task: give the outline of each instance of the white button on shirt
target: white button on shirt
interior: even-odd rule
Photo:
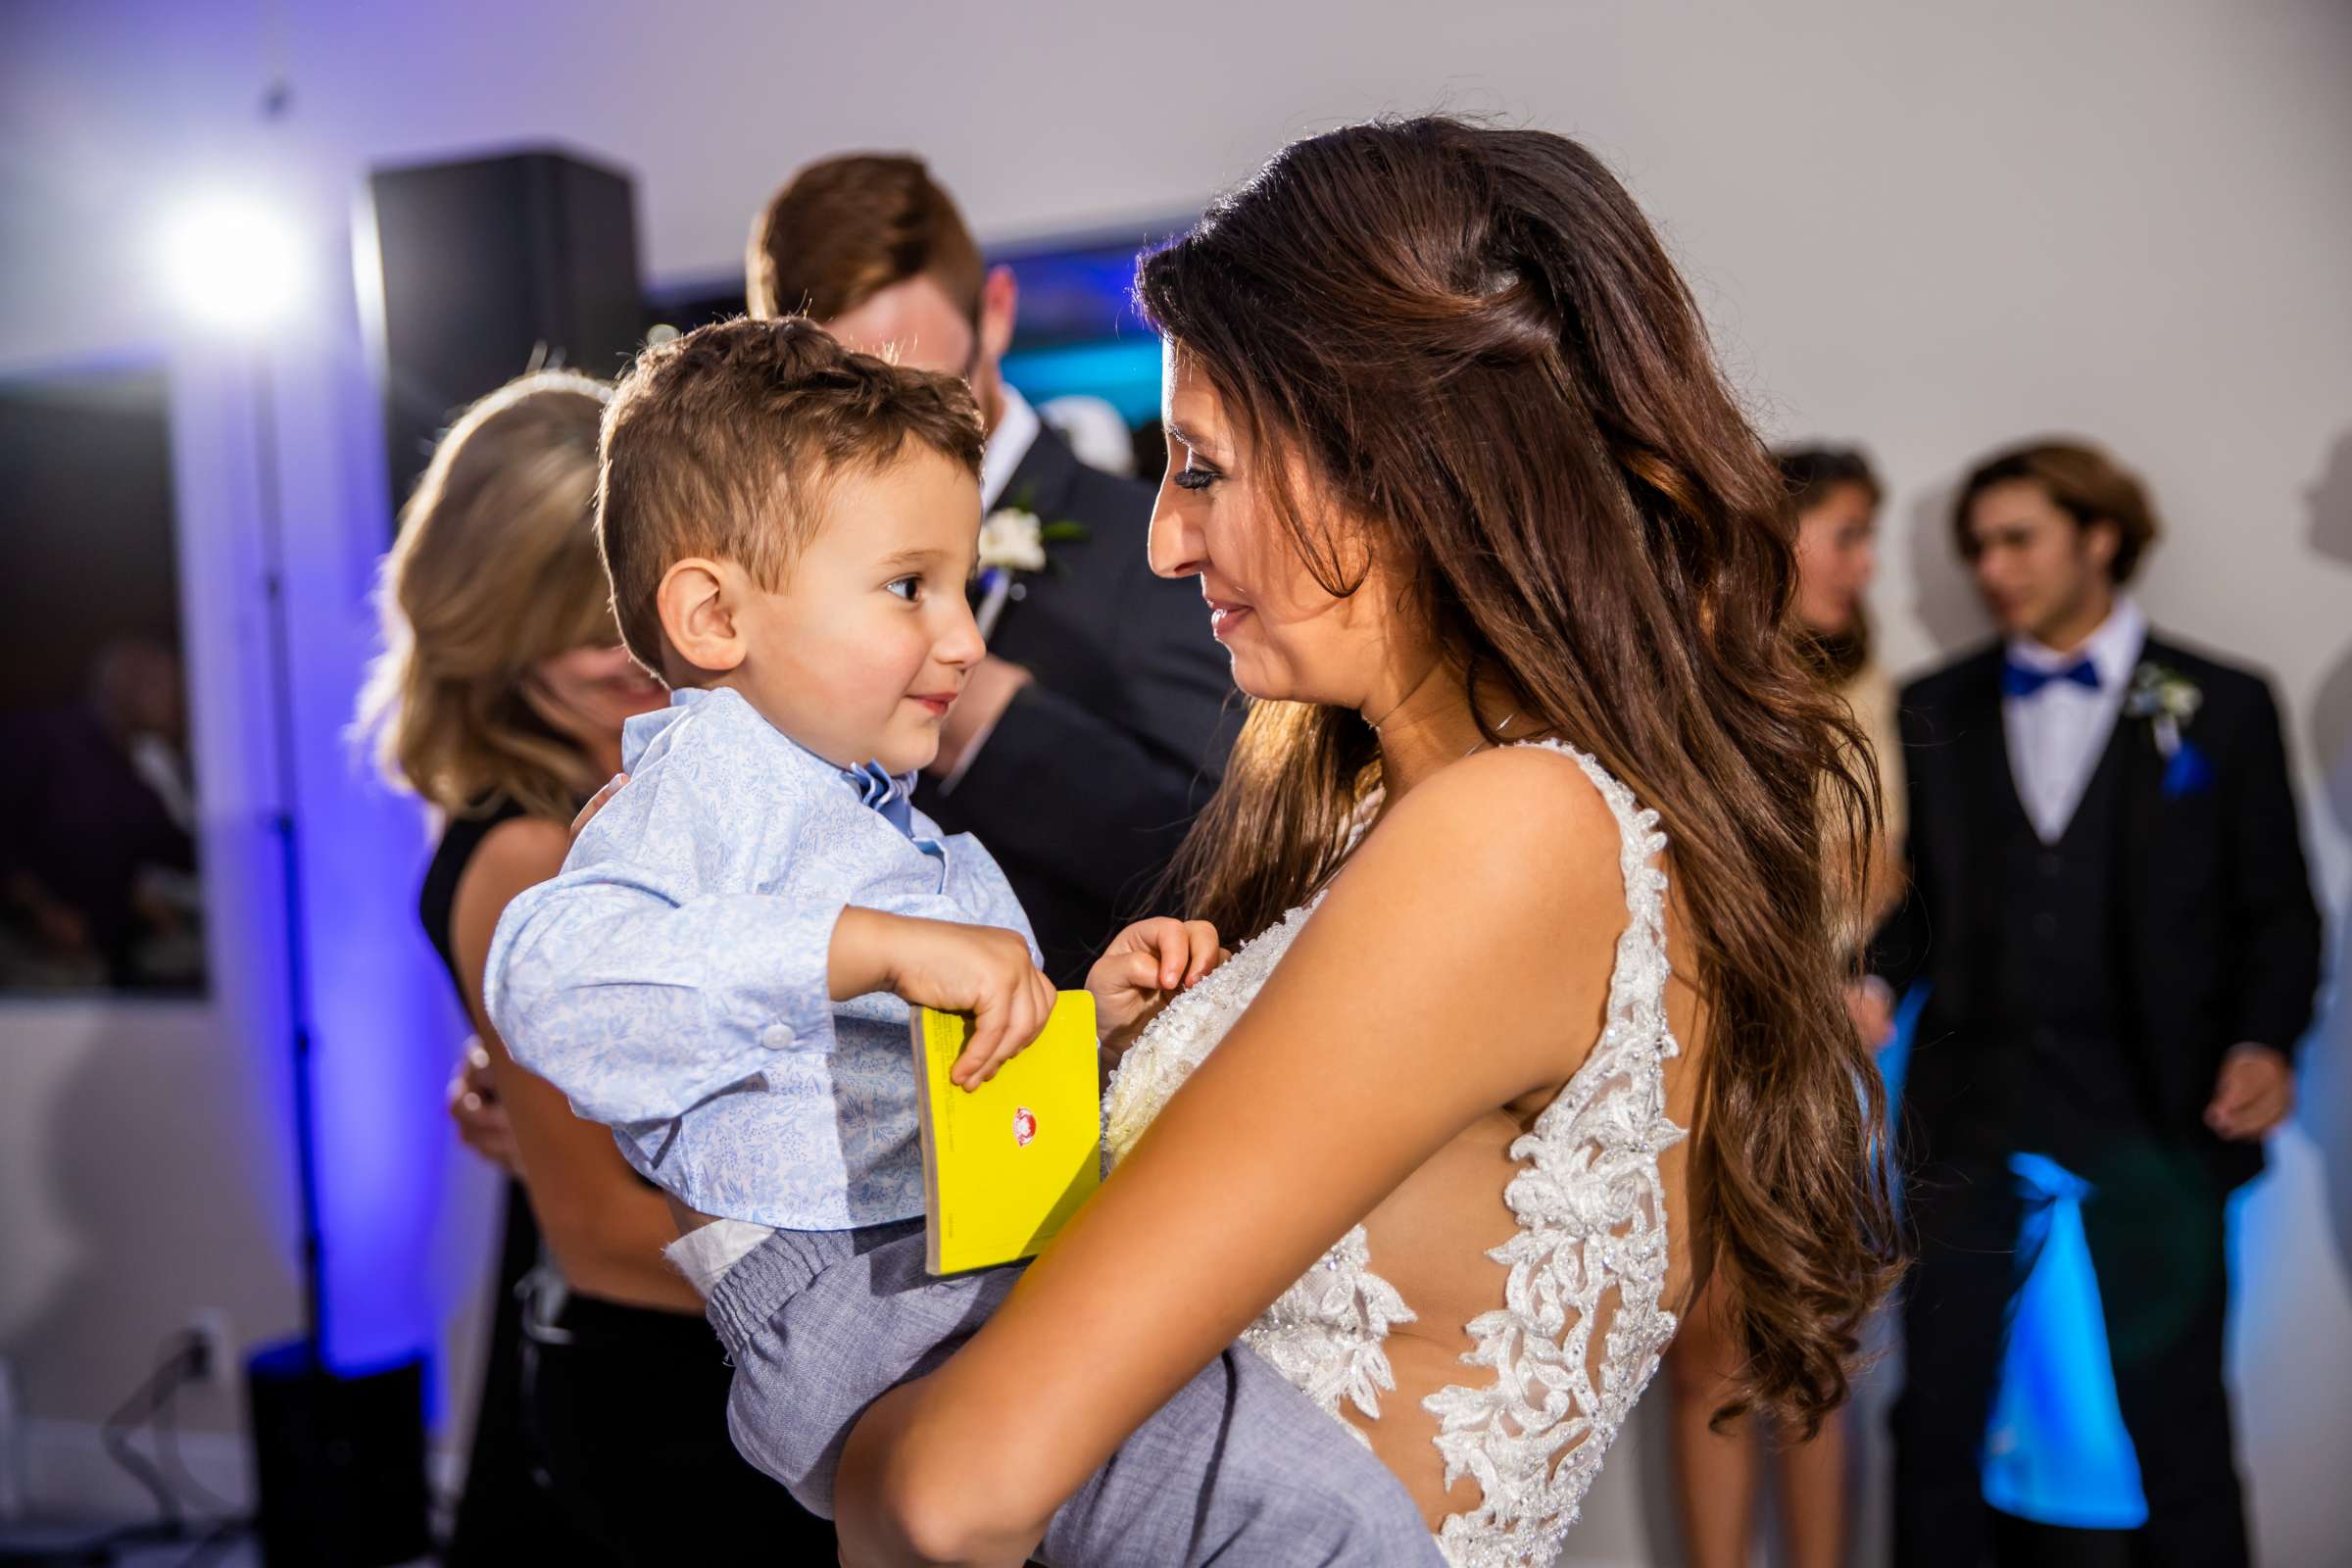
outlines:
[[[2041,842],[2056,843],[2062,836],[2112,735],[2147,636],[2148,620],[2132,599],[2119,596],[2108,617],[2081,648],[2063,655],[2030,638],[2011,638],[2005,651],[2009,660],[2024,667],[2045,672],[2061,671],[2087,658],[2100,680],[2095,691],[2069,680],[2051,680],[2031,697],[2003,697],[2002,715],[2012,776],[2022,806]]]

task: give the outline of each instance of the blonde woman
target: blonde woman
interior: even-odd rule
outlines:
[[[511,1203],[508,1257],[529,1263],[544,1240],[544,1260],[492,1348],[467,1494],[447,1561],[695,1561],[752,1542],[831,1560],[831,1532],[735,1455],[724,1425],[728,1372],[696,1293],[660,1255],[676,1233],[660,1193],[630,1172],[606,1129],[574,1118],[559,1091],[514,1065],[482,1010],[482,980],[491,935],[509,900],[560,870],[578,805],[618,768],[622,720],[662,705],[666,695],[621,649],[590,517],[605,382],[553,370],[520,377],[468,409],[443,440],[404,515],[401,537],[385,563],[379,603],[385,643],[360,706],[385,777],[434,808],[442,832],[419,895],[419,912],[479,1036],[473,1093],[495,1104],[475,1145],[507,1143],[526,1205]],[[536,1471],[550,1480],[555,1516],[542,1497],[499,1487]]]
[[[1874,753],[1886,827],[1872,864],[1861,939],[1893,903],[1905,801],[1892,683],[1872,657],[1863,598],[1876,570],[1876,528],[1883,488],[1865,457],[1851,448],[1806,445],[1777,455],[1796,517],[1796,589],[1792,607],[1804,659],[1848,706]],[[1673,1431],[1680,1511],[1691,1568],[1741,1568],[1747,1563],[1765,1443],[1752,1415],[1715,1425],[1740,1367],[1713,1292],[1691,1310],[1666,1356],[1675,1395]],[[1830,1416],[1812,1441],[1770,1446],[1788,1562],[1795,1568],[1837,1568],[1846,1560],[1847,1509],[1845,1424],[1841,1413]],[[1876,1048],[1891,1030],[1884,997],[1856,985],[1848,1004],[1864,1043]]]

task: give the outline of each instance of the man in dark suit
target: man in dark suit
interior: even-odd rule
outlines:
[[[2082,1213],[2100,1294],[2117,1392],[2149,1506],[2140,1558],[2164,1564],[2243,1565],[2249,1552],[2223,1379],[2226,1197],[2261,1167],[2261,1139],[2293,1108],[2291,1052],[2310,1019],[2321,948],[2278,710],[2265,680],[2156,635],[2123,589],[2157,529],[2138,482],[2094,449],[2052,441],[1997,455],[1967,477],[1954,508],[1958,546],[2006,637],[1917,681],[1902,694],[1900,721],[1910,787],[1910,896],[1877,943],[1873,968],[1890,985],[1927,984],[1903,1105],[1907,1214],[1919,1250],[1904,1301],[1907,1383],[1894,1410],[1897,1563],[1977,1565],[1990,1546],[1978,1468],[2013,1298],[2033,1261],[2020,1242],[2030,1203],[2011,1162],[2040,1154],[2088,1184]]]
[[[1016,283],[1008,268],[987,269],[953,201],[913,157],[848,154],[804,168],[759,215],[750,245],[748,297],[755,317],[807,313],[855,349],[892,353],[902,363],[963,375],[974,388],[989,434],[983,477],[984,571],[976,608],[991,649],[945,723],[940,754],[917,791],[917,804],[951,831],[974,831],[1000,861],[1031,917],[1052,977],[1074,986],[1121,920],[1135,913],[1218,779],[1240,716],[1227,666],[1196,590],[1152,575],[1145,549],[1153,497],[1149,487],[1086,467],[999,372],[1015,322]]]

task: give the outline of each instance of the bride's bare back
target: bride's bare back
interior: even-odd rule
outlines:
[[[1468,1325],[1483,1314],[1504,1309],[1508,1270],[1491,1255],[1522,1233],[1502,1192],[1526,1167],[1509,1152],[1558,1096],[1556,1085],[1482,1115],[1403,1182],[1363,1223],[1371,1257],[1416,1315],[1393,1327],[1386,1350],[1396,1388],[1381,1399],[1379,1419],[1369,1419],[1350,1406],[1340,1413],[1365,1434],[1375,1452],[1406,1484],[1434,1532],[1446,1516],[1474,1510],[1482,1501],[1481,1487],[1467,1476],[1446,1489],[1437,1440],[1441,1421],[1423,1402],[1441,1390],[1492,1377],[1462,1360],[1477,1348]],[[1685,1298],[1690,1258],[1686,1198],[1687,1145],[1678,1141],[1657,1154],[1668,1260],[1664,1299],[1676,1311]],[[1680,1129],[1691,1126],[1696,1091],[1695,1066],[1687,1053],[1664,1067],[1666,1115]],[[1666,994],[1673,1031],[1679,1042],[1700,1040],[1695,994],[1679,979]],[[1587,1372],[1597,1384],[1617,1298],[1605,1292],[1587,1344]],[[1667,945],[1678,969],[1686,968],[1676,921],[1670,908]],[[1604,1009],[1595,1004],[1586,1043],[1599,1039]]]
[[[1675,1041],[1696,1037],[1693,994],[1667,977],[1676,937],[1652,819],[1595,764],[1561,748],[1583,767],[1605,804],[1571,817],[1572,842],[1529,868],[1618,881],[1613,912],[1561,931],[1530,1015],[1557,1025],[1554,1077],[1470,1116],[1245,1332],[1244,1339],[1327,1410],[1351,1424],[1405,1485],[1456,1562],[1547,1561],[1624,1415],[1656,1365],[1687,1272],[1681,1130],[1689,1125],[1693,1077]],[[1295,911],[1159,1019],[1129,1054],[1109,1097],[1111,1150],[1120,1156],[1255,1001],[1309,923],[1312,908]],[[1450,1030],[1415,1042],[1419,1053],[1470,1061],[1483,1041],[1471,1030]],[[1307,1102],[1298,1115],[1322,1117],[1330,1107]]]

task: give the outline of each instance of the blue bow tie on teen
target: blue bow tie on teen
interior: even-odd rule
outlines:
[[[2071,682],[2092,691],[2099,690],[2101,683],[2096,666],[2085,657],[2065,667],[2053,670],[2036,669],[2012,660],[2004,661],[2001,677],[2001,694],[2007,698],[2032,699],[2052,682]]]

